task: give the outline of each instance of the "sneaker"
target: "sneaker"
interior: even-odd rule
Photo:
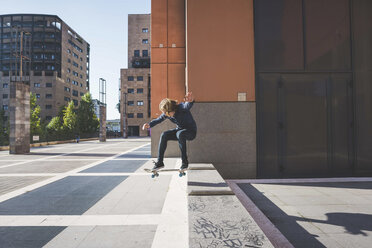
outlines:
[[[162,161],[158,161],[158,162],[153,161],[154,165],[155,166],[151,169],[154,171],[164,168],[164,163]]]
[[[183,162],[181,167],[179,168],[182,170],[187,170],[188,168],[188,163],[185,163]]]

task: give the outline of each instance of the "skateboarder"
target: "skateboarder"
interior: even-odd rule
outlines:
[[[146,127],[146,129],[151,128],[167,119],[168,119],[178,126],[174,129],[163,132],[160,137],[157,162],[155,162],[154,171],[164,168],[164,162],[163,164],[164,155],[167,145],[168,140],[177,140],[181,151],[182,157],[182,163],[181,170],[186,170],[188,167],[188,162],[186,150],[186,140],[191,140],[195,139],[197,131],[196,123],[190,111],[191,107],[193,106],[194,100],[191,92],[186,94],[184,100],[186,101],[179,104],[178,105],[176,100],[173,100],[166,98],[161,101],[159,105],[159,109],[163,112],[158,118],[151,121],[151,122],[143,124],[143,131]]]

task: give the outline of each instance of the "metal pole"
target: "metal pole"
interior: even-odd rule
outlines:
[[[127,94],[125,91],[124,96],[124,138],[127,138],[128,136],[128,122],[127,118],[128,120],[127,115]]]
[[[23,31],[21,31],[20,36],[20,81],[23,81]]]

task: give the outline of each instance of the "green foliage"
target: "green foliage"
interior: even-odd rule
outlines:
[[[41,134],[40,115],[40,110],[41,112],[40,106],[36,104],[37,99],[35,94],[30,93],[30,133],[31,137],[34,135],[39,135]]]
[[[79,107],[77,111],[77,127],[80,134],[81,134],[85,133],[90,134],[98,132],[100,123],[99,122],[94,112],[94,105],[91,96],[89,92],[82,96],[82,100]]]
[[[6,121],[5,118],[5,112],[2,108],[0,111],[0,146],[4,146],[9,145],[9,121]]]
[[[55,116],[57,117],[52,118],[48,125],[47,124],[47,129],[51,130],[52,131],[59,132],[63,130],[63,127],[62,122],[60,116]]]
[[[90,93],[88,93],[82,96],[82,100],[78,109],[75,108],[73,101],[69,102],[68,106],[62,106],[59,111],[58,116],[54,117],[48,124],[44,124],[44,128],[41,128],[46,131],[44,131],[43,137],[48,140],[56,140],[75,139],[77,134],[81,137],[91,137],[96,135],[99,129],[99,122],[94,112],[94,105],[92,101]]]
[[[69,133],[74,133],[76,132],[77,124],[77,116],[74,109],[74,104],[72,100],[68,105],[63,112],[64,113],[63,120],[63,129]]]

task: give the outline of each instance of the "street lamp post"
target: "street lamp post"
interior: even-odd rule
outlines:
[[[127,109],[127,94],[128,93],[124,92],[124,138],[128,138],[128,124]]]

